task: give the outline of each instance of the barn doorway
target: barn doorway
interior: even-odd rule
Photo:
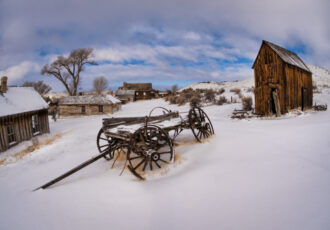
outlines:
[[[301,88],[301,109],[303,112],[306,107],[307,101],[307,89],[305,88]]]
[[[270,113],[272,114],[276,114],[276,116],[280,116],[281,112],[280,111],[280,105],[278,91],[276,88],[271,88],[270,97]]]
[[[271,114],[276,114],[276,108],[274,99],[273,94],[274,91],[275,93],[276,89],[272,88],[270,94],[270,110]]]

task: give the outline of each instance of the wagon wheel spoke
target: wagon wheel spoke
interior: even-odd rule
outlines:
[[[161,161],[167,164],[171,163],[169,162],[164,160],[160,158],[159,157],[159,161]]]
[[[159,152],[157,153],[161,155],[164,154],[171,154],[171,151],[167,151],[165,152]]]
[[[146,167],[148,163],[146,160],[145,163],[143,167],[142,171],[145,171]]]
[[[141,167],[142,163],[146,161],[145,157],[142,161],[133,168],[135,171],[140,165]]]
[[[161,167],[157,162],[158,161],[154,161],[154,162],[158,168],[162,168]]]
[[[131,157],[128,159],[131,160],[137,159],[142,157],[140,154],[139,156]]]

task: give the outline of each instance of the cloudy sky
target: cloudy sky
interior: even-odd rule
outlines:
[[[55,91],[63,91],[61,84],[51,77],[40,75],[40,69],[59,55],[67,55],[72,49],[94,47],[94,59],[100,64],[96,66],[87,66],[82,75],[81,90],[90,90],[94,77],[103,76],[109,79],[111,88],[115,88],[123,82],[152,82],[155,88],[164,88],[176,84],[183,86],[189,83],[198,81],[224,81],[239,80],[254,76],[251,67],[263,39],[277,44],[297,53],[306,63],[318,65],[330,69],[330,0],[165,0],[58,0],[54,1],[40,0],[0,0],[0,75],[8,75],[10,84],[20,85],[25,81],[45,80]]]

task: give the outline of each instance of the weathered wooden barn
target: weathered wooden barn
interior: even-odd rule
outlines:
[[[40,134],[49,133],[48,108],[47,104],[39,94],[39,93],[35,91],[33,87],[7,87],[7,77],[1,77],[0,102],[0,152],[4,151],[17,144],[23,141],[28,140]]]
[[[152,83],[128,83],[124,82],[122,87],[119,87],[119,90],[133,90],[135,91],[134,100],[148,100],[154,97],[155,95],[154,91],[152,87]]]
[[[58,110],[59,116],[65,116],[86,115],[111,114],[121,109],[121,101],[114,97],[110,95],[86,95],[84,96],[70,96],[61,98],[58,103]]]
[[[255,113],[266,116],[268,115],[275,114],[278,116],[287,112],[291,109],[298,108],[304,110],[312,107],[313,103],[312,74],[304,62],[294,53],[279,46],[264,40],[253,65],[255,80]]]

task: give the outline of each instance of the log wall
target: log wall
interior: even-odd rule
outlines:
[[[110,114],[121,109],[121,104],[113,104],[111,105],[103,105],[103,112],[99,112],[99,105],[59,105],[59,116],[72,116],[89,115],[93,115]],[[85,106],[85,113],[82,113],[82,107]]]
[[[48,112],[49,111],[45,110],[38,111],[26,113],[3,117],[0,118],[0,152],[4,151],[13,146],[25,140],[29,140],[35,136],[46,133],[50,133],[49,129]],[[13,126],[14,129],[15,143],[10,145],[8,141],[7,130],[7,126]],[[33,134],[32,127],[32,115],[37,115],[38,121],[39,132]]]

